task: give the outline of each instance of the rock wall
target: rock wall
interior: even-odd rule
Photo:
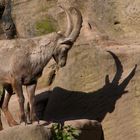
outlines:
[[[99,46],[94,46],[89,44],[87,45],[82,45],[74,47],[69,54],[68,62],[65,68],[61,69],[57,74],[53,84],[52,89],[46,109],[45,114],[45,119],[54,119],[54,120],[78,118],[88,118],[97,120],[102,122],[104,132],[106,140],[117,140],[130,139],[139,140],[139,118],[140,114],[139,105],[139,65],[140,63],[138,59],[139,57],[139,45],[134,45],[130,50],[126,50],[130,47],[123,45],[113,45],[102,50]],[[122,71],[119,69],[117,73],[121,73],[116,75],[119,79],[118,85],[114,86],[106,85],[104,81],[108,80],[104,77],[108,74],[111,80],[112,80],[116,72],[116,66],[113,59],[105,50],[110,50],[116,54],[120,60],[123,67]],[[136,71],[135,76],[129,75],[133,68],[136,63],[138,66]]]
[[[27,37],[37,35],[36,32],[36,22],[39,21],[45,20],[46,18],[50,18],[57,23],[57,24],[53,26],[57,26],[59,28],[64,29],[65,26],[63,21],[64,21],[62,9],[58,8],[58,5],[63,5],[66,7],[74,6],[79,8],[82,12],[84,19],[84,27],[90,29],[89,33],[86,29],[86,33],[85,35],[89,40],[91,35],[98,35],[98,34],[102,36],[105,34],[107,36],[112,39],[120,39],[129,38],[129,40],[138,40],[140,36],[140,29],[139,25],[140,19],[140,4],[139,0],[134,0],[133,2],[130,0],[105,0],[107,1],[101,0],[88,0],[84,1],[80,0],[57,0],[59,1],[53,0],[40,0],[42,1],[36,0],[26,0],[28,1],[22,0],[14,0],[13,3],[13,17],[15,20],[19,36],[22,37]],[[94,32],[91,32],[91,28],[92,30]]]
[[[68,57],[67,64],[64,68],[57,71],[53,82],[49,87],[51,93],[44,102],[46,105],[42,114],[42,118],[48,120],[59,120],[80,119],[84,118],[91,119],[95,119],[101,122],[104,130],[105,140],[139,140],[140,134],[140,108],[139,110],[140,102],[140,90],[139,86],[140,80],[140,59],[139,61],[140,53],[140,44],[139,40],[140,36],[140,10],[140,4],[139,0],[130,1],[132,0],[88,0],[84,1],[80,0],[60,0],[56,1],[44,0],[38,1],[40,0],[13,0],[13,16],[17,27],[18,33],[20,37],[27,37],[36,36],[36,22],[44,20],[44,16],[49,17],[56,21],[57,29],[55,30],[65,29],[65,17],[62,10],[57,7],[58,3],[66,7],[75,6],[81,10],[83,17],[83,25],[80,36],[69,53]],[[43,75],[40,80],[38,88],[47,86],[48,76],[51,70],[48,66],[46,68]],[[110,83],[107,76],[108,74],[111,82],[116,73],[115,81],[117,81],[114,86],[114,82]],[[106,51],[110,50],[115,54],[115,59]],[[137,64],[136,72],[132,71],[135,65]],[[47,91],[41,94],[47,94]],[[117,68],[115,67],[117,62]]]

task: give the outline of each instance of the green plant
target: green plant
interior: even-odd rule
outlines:
[[[3,89],[1,85],[0,88],[0,102],[2,97],[3,91]]]
[[[79,136],[80,132],[80,131],[75,128],[74,128],[71,126],[70,125],[64,126],[63,125],[59,123],[54,123],[56,124],[53,124],[51,129],[52,135],[52,140],[77,140]]]
[[[49,33],[56,31],[56,25],[55,24],[56,22],[52,19],[48,17],[46,19],[39,21],[35,24],[36,32],[37,35],[41,35]]]

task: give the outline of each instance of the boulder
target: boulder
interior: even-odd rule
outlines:
[[[0,140],[49,140],[49,138],[50,132],[44,127],[37,125],[32,125],[30,126],[18,126],[11,128],[1,131],[0,132]]]
[[[69,125],[75,128],[76,128],[81,131],[80,135],[78,139],[79,140],[104,140],[104,136],[101,124],[97,121],[93,120],[83,119],[79,120],[76,120],[72,121],[74,120],[67,121],[63,124],[65,125]]]
[[[28,126],[22,126],[24,125],[14,127],[4,130],[0,132],[0,140],[51,140],[52,137],[51,132],[51,128],[52,124],[51,124],[47,126],[32,125]],[[65,125],[69,125],[77,129],[81,132],[79,136],[78,140],[104,140],[103,135],[102,127],[100,123],[96,121],[92,120],[83,119],[79,120],[75,120],[67,121],[63,124]]]

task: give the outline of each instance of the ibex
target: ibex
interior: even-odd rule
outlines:
[[[62,34],[62,32],[56,32],[45,35],[38,37],[27,39],[20,39],[6,40],[0,41],[0,83],[7,92],[4,99],[2,106],[2,110],[4,113],[6,117],[7,121],[10,126],[17,125],[17,123],[13,118],[10,112],[9,113],[8,104],[11,96],[14,92],[17,95],[20,109],[20,122],[27,122],[24,107],[24,97],[23,92],[22,85],[25,85],[27,90],[27,94],[29,99],[30,113],[30,121],[36,121],[37,119],[35,112],[34,103],[34,96],[38,78],[40,77],[44,68],[50,60],[53,57],[57,64],[61,67],[65,66],[67,60],[67,56],[68,52],[77,38],[79,36],[82,25],[82,17],[81,13],[78,9],[74,8],[70,9],[75,11],[77,19],[76,20],[75,26],[73,27],[72,17],[70,10],[61,7],[64,11],[66,15],[68,23],[67,28],[65,34]]]

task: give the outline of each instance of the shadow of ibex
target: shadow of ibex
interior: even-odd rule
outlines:
[[[109,76],[110,75],[106,75],[105,80],[105,85],[101,88],[96,91],[87,93],[79,91],[70,91],[59,87],[55,87],[52,91],[47,91],[40,94],[36,96],[36,111],[40,119],[56,121],[63,121],[71,119],[84,119],[82,118],[90,119],[99,120],[97,121],[102,122],[108,112],[113,112],[115,108],[116,101],[124,94],[128,92],[125,89],[135,74],[136,69],[137,65],[135,65],[135,66],[128,76],[119,84],[119,79],[120,81],[123,71],[123,67],[120,61],[117,56],[113,53],[109,51],[115,61],[116,67],[116,73],[112,81],[110,83]]]

